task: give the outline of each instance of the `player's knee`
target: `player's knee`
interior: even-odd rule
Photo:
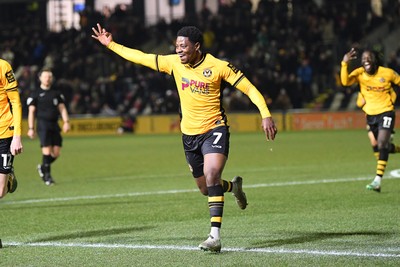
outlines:
[[[209,184],[211,183],[215,184],[215,185],[219,183],[221,181],[219,181],[221,176],[222,170],[218,168],[211,168],[207,170],[205,175],[207,183]]]
[[[378,150],[385,149],[389,149],[390,147],[390,143],[384,142],[378,142]]]
[[[206,196],[208,195],[208,191],[206,182],[205,177],[204,175],[198,175],[200,176],[195,176],[195,180],[196,184],[199,189],[200,193]]]
[[[208,196],[208,189],[205,187],[199,187],[199,189],[202,195],[207,196]]]
[[[208,196],[208,191],[207,187],[205,183],[198,183],[197,185],[201,194],[207,196]]]

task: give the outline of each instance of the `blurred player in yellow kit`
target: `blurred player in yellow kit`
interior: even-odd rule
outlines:
[[[0,59],[0,138],[0,153],[1,157],[0,172],[0,198],[4,197],[7,193],[13,193],[17,187],[17,180],[14,173],[13,163],[15,155],[22,153],[23,148],[21,139],[22,107],[18,89],[18,85],[11,66],[7,61]]]
[[[357,52],[353,47],[349,52],[345,54],[341,63],[341,70],[340,74],[342,85],[349,86],[358,83],[360,88],[360,92],[365,103],[361,106],[366,115],[366,121],[369,128],[377,142],[377,149],[378,157],[375,177],[373,181],[365,187],[376,192],[381,192],[381,183],[387,164],[389,157],[391,135],[394,129],[395,123],[395,113],[392,84],[400,85],[400,76],[392,69],[380,66],[377,54],[371,50],[365,50],[361,56],[361,67],[358,67],[349,74],[348,71],[348,65],[349,61],[357,58]]]

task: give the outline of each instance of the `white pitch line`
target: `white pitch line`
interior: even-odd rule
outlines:
[[[341,179],[326,179],[318,180],[300,181],[282,182],[278,183],[258,184],[252,185],[248,185],[247,188],[269,187],[277,187],[281,186],[300,185],[317,184],[334,183],[347,182],[360,181],[369,180],[372,178],[368,177],[361,177],[359,178],[351,178],[345,179],[347,178]],[[385,179],[396,179],[393,177],[385,177]]]
[[[45,202],[68,201],[82,200],[93,199],[111,198],[128,197],[140,196],[151,195],[170,194],[185,193],[192,192],[196,192],[199,190],[195,189],[189,189],[187,190],[169,190],[163,191],[141,192],[136,192],[121,194],[100,195],[86,196],[69,197],[59,198],[36,199],[25,200],[7,201],[5,201],[0,203],[1,204],[22,204],[41,203]]]
[[[74,243],[46,242],[35,242],[31,243],[17,242],[3,242],[3,246],[20,246],[43,247],[72,247],[95,248],[105,248],[140,249],[169,250],[193,251],[198,250],[198,247],[185,246],[159,245],[142,245],[110,244],[104,244],[100,243],[96,244]],[[267,253],[274,254],[303,254],[329,256],[342,256],[365,257],[390,258],[400,258],[400,254],[376,253],[370,253],[351,251],[329,251],[307,250],[274,249],[266,248],[255,248],[251,249],[241,248],[223,248],[222,251],[239,252]],[[172,190],[148,192],[139,192],[123,194],[85,196],[62,198],[41,199],[17,201],[10,201],[2,202],[2,204],[24,204],[44,202],[65,201],[70,201],[86,199],[90,199],[111,198],[149,195],[160,194],[171,194],[197,192],[197,189],[192,189],[188,190]],[[329,183],[348,182],[367,180],[371,178],[362,177],[360,178],[338,179],[310,180],[308,181],[295,181],[278,183],[258,184],[250,185],[245,187],[249,188],[270,187],[299,185]],[[385,179],[396,179],[400,176],[394,174],[394,177],[385,177]],[[397,248],[393,251],[397,252]]]
[[[1,201],[0,205],[27,204],[42,203],[53,202],[70,201],[83,200],[94,199],[113,198],[130,197],[151,195],[174,194],[185,193],[198,192],[198,189],[185,189],[181,190],[166,190],[160,191],[140,192],[136,192],[120,194],[99,195],[85,196],[67,197],[57,198],[35,199],[22,200],[8,201]],[[334,183],[349,182],[369,180],[372,179],[369,177],[361,177],[357,178],[331,179],[300,181],[294,181],[275,183],[256,184],[252,185],[242,186],[246,188],[278,187],[283,186],[317,184]],[[396,176],[388,176],[384,179],[399,179],[399,176],[395,175]]]
[[[50,242],[35,242],[31,243],[17,242],[4,242],[2,246],[17,246],[40,247],[71,247],[90,248],[131,249],[143,249],[166,250],[196,251],[198,251],[199,247],[185,246],[161,245],[137,245],[133,244],[129,245],[123,244],[116,244],[92,243],[88,244],[84,243],[72,243]],[[351,251],[325,251],[311,250],[281,249],[259,248],[253,248],[249,249],[245,248],[223,248],[222,252],[226,251],[233,252],[246,252],[259,253],[282,254],[303,254],[327,256],[342,256],[365,257],[390,258],[400,258],[400,254],[374,253],[370,253]]]

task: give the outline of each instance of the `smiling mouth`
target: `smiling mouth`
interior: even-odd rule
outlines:
[[[371,68],[371,64],[367,62],[363,64],[364,68],[367,69]]]
[[[181,62],[185,62],[186,60],[186,56],[182,55],[179,55],[180,60]]]

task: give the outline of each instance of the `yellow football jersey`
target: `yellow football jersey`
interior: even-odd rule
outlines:
[[[18,90],[18,85],[16,80],[12,69],[10,65],[7,61],[0,59],[0,125],[0,138],[7,138],[13,136],[15,131],[15,135],[21,135],[22,113],[22,107]]]
[[[222,104],[222,85],[224,81],[235,87],[247,95],[258,108],[261,114],[262,118],[271,117],[270,113],[264,98],[261,94],[245,76],[242,72],[226,61],[218,59],[209,54],[203,54],[202,58],[196,65],[182,64],[177,54],[163,55],[147,54],[135,49],[128,48],[114,42],[108,44],[108,48],[126,59],[136,63],[173,76],[179,93],[181,113],[181,130],[184,134],[191,135],[195,135],[204,133],[216,127],[226,124],[226,116]]]
[[[341,81],[344,86],[349,86],[358,82],[360,88],[360,92],[366,103],[361,107],[365,113],[369,115],[375,115],[394,110],[394,102],[396,98],[393,94],[394,92],[392,84],[400,85],[400,76],[392,69],[380,66],[379,67],[374,75],[370,75],[366,73],[363,67],[359,67],[348,74],[347,64],[342,61],[341,74]]]

